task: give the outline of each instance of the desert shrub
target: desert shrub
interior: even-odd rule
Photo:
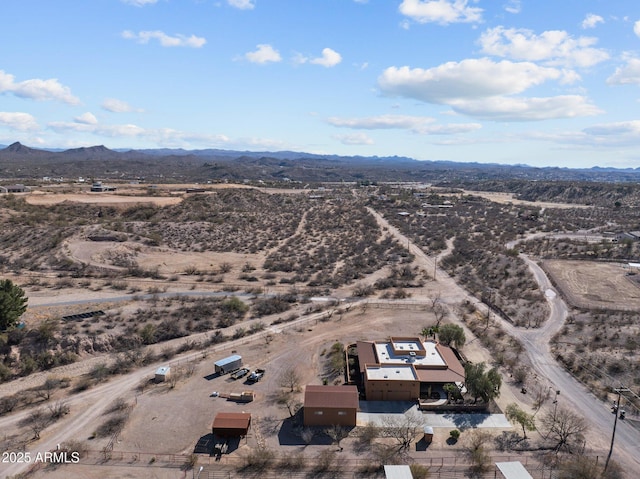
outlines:
[[[128,413],[121,412],[108,418],[97,428],[95,432],[96,436],[100,438],[109,437],[116,434],[120,433],[126,424],[129,417]]]

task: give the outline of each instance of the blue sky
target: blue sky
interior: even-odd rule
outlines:
[[[346,155],[408,156],[419,160],[447,160],[576,167],[596,166],[640,167],[640,4],[633,0],[138,0],[3,0],[0,36],[0,145],[18,141],[36,148],[67,148],[102,144],[110,148],[214,148],[265,151],[289,150]]]

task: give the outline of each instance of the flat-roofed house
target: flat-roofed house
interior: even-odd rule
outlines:
[[[359,402],[358,390],[356,386],[306,385],[305,390],[303,416],[303,422],[305,426],[330,426],[334,425],[345,426],[355,426],[357,413]]]
[[[357,341],[357,350],[361,376],[367,400],[416,400],[423,396],[431,396],[432,388],[442,386],[448,383],[462,384],[465,380],[464,369],[454,351],[450,348],[433,341],[422,341],[417,337],[392,337],[387,341]]]

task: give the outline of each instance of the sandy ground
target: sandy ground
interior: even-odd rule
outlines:
[[[628,269],[623,269],[619,263],[611,263],[580,261],[556,260],[548,260],[543,262],[543,267],[553,278],[573,306],[580,308],[592,309],[596,308],[615,309],[638,311],[640,307],[640,288],[627,277]]]
[[[103,193],[75,193],[53,194],[41,194],[35,193],[24,197],[27,203],[35,205],[51,205],[66,202],[108,205],[124,205],[146,203],[161,206],[175,205],[181,202],[184,198],[177,196],[166,197],[156,196],[131,196],[119,195],[108,191]]]
[[[465,297],[451,278],[438,269],[438,281],[427,282],[424,287],[411,290],[412,299],[395,303],[380,301],[367,307],[353,306],[347,313],[342,305],[342,314],[335,312],[330,321],[300,319],[296,325],[270,327],[267,332],[274,336],[269,344],[263,337],[247,338],[210,349],[205,353],[188,353],[169,362],[157,363],[128,375],[114,378],[106,384],[68,398],[72,412],[59,423],[43,431],[41,440],[29,446],[33,450],[49,450],[59,443],[71,438],[86,441],[91,450],[98,451],[107,443],[107,439],[88,439],[105,418],[104,412],[116,398],[121,397],[133,405],[130,420],[114,446],[114,451],[132,456],[151,458],[155,454],[190,454],[199,439],[209,433],[212,419],[218,411],[249,411],[254,416],[254,428],[244,444],[229,456],[238,458],[249,448],[254,447],[260,442],[282,450],[302,450],[311,456],[328,446],[321,438],[307,447],[281,434],[281,426],[290,414],[274,402],[273,397],[280,388],[278,378],[284,370],[294,365],[301,374],[301,384],[321,384],[323,376],[323,350],[328,350],[336,340],[347,344],[362,339],[384,339],[391,335],[417,335],[423,327],[435,322],[429,307],[430,299],[440,294],[447,305],[452,306]],[[253,368],[265,365],[267,372],[262,381],[252,386],[224,377],[211,377],[214,362],[234,351],[243,356],[245,364]],[[89,477],[139,477],[140,463],[126,467],[118,463],[112,466],[70,465],[54,471],[42,471],[33,476],[50,478]],[[174,389],[166,385],[153,385],[141,394],[135,390],[142,380],[149,380],[159,365],[169,365],[176,370],[196,367],[191,378],[180,381]],[[115,291],[54,291],[53,302],[48,289],[33,296],[32,304],[38,301],[41,305],[74,297],[83,299],[94,293],[98,299],[123,294]],[[437,431],[434,443],[425,451],[412,451],[416,458],[425,459],[457,455],[460,449],[447,444],[448,431]],[[149,252],[148,261],[157,263],[164,258],[166,269],[176,271],[194,263],[215,262],[218,258],[195,257],[191,255],[169,255],[165,254],[155,257]],[[502,408],[514,401],[529,411],[531,398],[523,394],[505,377],[498,404]],[[466,357],[475,362],[492,360],[489,354],[467,330],[467,343],[463,351]],[[257,396],[253,403],[238,404],[210,396],[213,391],[224,393],[239,392],[246,389],[254,390]],[[103,358],[92,358],[63,372],[54,370],[45,374],[77,376],[88,370]],[[23,411],[0,419],[2,431],[13,431],[18,420],[28,413]],[[349,438],[344,443],[344,458],[353,461],[365,460]],[[426,256],[414,245],[409,246],[418,257],[417,264],[429,271],[433,271],[433,259]],[[158,470],[149,468],[149,477],[185,477],[183,472],[169,469]],[[95,256],[77,244],[73,254],[95,260]],[[189,280],[181,276],[178,282],[166,284],[176,290],[184,289]],[[247,261],[244,254],[232,261],[238,265]],[[4,385],[0,389],[0,397],[12,389]],[[44,380],[44,373],[24,381]],[[11,384],[16,387],[25,387],[26,382],[20,381]],[[458,321],[450,307],[450,320]],[[21,469],[13,466],[8,472],[15,473]],[[347,289],[336,292],[348,297]],[[280,445],[283,440],[288,441],[287,446]],[[210,461],[209,457],[202,457],[201,461]],[[536,378],[542,384],[545,378]]]

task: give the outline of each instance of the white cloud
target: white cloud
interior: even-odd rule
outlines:
[[[604,19],[601,16],[590,13],[586,15],[586,16],[582,23],[582,27],[583,29],[594,28],[600,23],[604,23]]]
[[[379,88],[387,95],[412,98],[431,103],[448,104],[451,100],[480,98],[501,95],[510,95],[520,93],[529,88],[543,83],[548,80],[559,80],[570,79],[568,73],[554,68],[542,67],[530,62],[511,62],[506,60],[495,62],[487,58],[469,59],[458,62],[449,62],[430,69],[402,67],[388,67],[378,79]]]
[[[79,103],[79,99],[72,95],[69,88],[59,83],[58,79],[50,79],[46,80],[38,79],[31,79],[16,83],[13,75],[6,73],[0,69],[0,94],[5,92],[14,94],[15,96],[37,100],[58,100],[68,104],[75,105]]]
[[[47,125],[49,129],[62,134],[67,134],[70,132],[91,134],[102,137],[111,138],[118,138],[122,137],[131,138],[139,138],[162,146],[171,147],[192,147],[194,143],[208,147],[215,146],[229,146],[230,140],[226,135],[212,134],[201,134],[165,128],[148,129],[132,124],[121,124],[111,125],[83,123],[75,121],[73,122],[52,122]]]
[[[129,31],[123,31],[122,36],[123,38],[136,41],[142,44],[147,44],[150,40],[155,39],[164,47],[184,47],[199,48],[206,44],[206,39],[202,37],[198,37],[194,35],[188,36],[180,34],[176,34],[175,36],[170,36],[161,31],[143,31],[136,33]]]
[[[77,123],[78,123],[90,125],[94,125],[98,123],[96,116],[89,112],[87,112],[73,119]]]
[[[440,135],[444,135],[462,133],[476,130],[481,128],[481,125],[476,123],[452,124],[442,125],[436,124],[434,118],[403,115],[383,115],[379,116],[358,118],[346,118],[332,117],[328,118],[327,122],[332,125],[338,127],[373,130],[378,129],[405,129],[419,134]]]
[[[588,102],[586,98],[578,95],[563,95],[554,97],[532,98],[497,97],[477,100],[462,100],[451,103],[452,108],[459,113],[482,119],[498,121],[536,121],[552,119],[569,118],[590,116],[599,114],[603,112],[592,104]]]
[[[383,94],[415,99],[429,103],[449,105],[455,112],[478,118],[505,121],[528,121],[555,118],[568,118],[598,114],[600,110],[590,103],[583,96],[569,95],[544,98],[518,98],[513,96],[552,79],[561,82],[572,82],[577,78],[574,72],[544,67],[528,62],[493,61],[486,58],[450,62],[428,70],[405,67],[391,67],[386,69],[378,80],[378,86]]]
[[[330,48],[324,48],[322,51],[322,56],[310,60],[310,63],[320,65],[329,68],[335,66],[341,62],[342,58],[340,54]]]
[[[135,112],[141,112],[143,110],[132,107],[131,105],[124,101],[112,98],[108,98],[103,101],[101,107],[105,110],[116,113]]]
[[[531,30],[523,29],[506,28],[499,26],[487,30],[480,37],[479,42],[482,48],[482,52],[491,55],[519,60],[534,61],[541,61],[548,65],[556,65],[588,67],[608,59],[610,55],[604,50],[591,47],[598,42],[596,38],[588,37],[573,38],[565,31],[546,31],[539,35],[534,34]]]
[[[482,8],[468,6],[468,0],[403,0],[398,10],[404,15],[420,23],[438,23],[444,25],[452,23],[477,23],[482,21]]]
[[[34,130],[38,129],[38,125],[36,119],[31,115],[27,113],[17,112],[0,112],[0,126],[15,130]]]
[[[340,135],[333,136],[342,143],[346,145],[371,145],[375,142],[367,135],[363,133],[354,133],[356,134]]]
[[[158,0],[121,0],[122,2],[123,3],[135,6],[141,7],[147,5],[155,4]]]
[[[280,62],[282,59],[278,51],[274,49],[271,45],[267,44],[259,44],[256,51],[246,53],[245,58],[249,61],[253,63],[264,64],[272,62]]]
[[[520,13],[522,8],[521,1],[522,0],[508,0],[506,4],[504,6],[505,11],[512,14],[516,14]]]
[[[640,85],[640,58],[629,58],[625,66],[616,68],[615,72],[607,80],[607,84],[614,85],[620,85],[635,84]]]
[[[329,124],[339,127],[345,127],[359,129],[413,129],[424,124],[436,121],[429,117],[421,117],[402,115],[382,115],[378,116],[361,118],[347,118],[331,117],[327,120]]]
[[[633,29],[635,34],[639,37],[640,37],[640,20],[639,20],[634,23],[634,29]]]
[[[243,10],[251,10],[255,8],[255,0],[227,0],[227,2],[230,6]]]
[[[632,135],[640,138],[640,120],[632,120],[634,121],[617,122],[592,126],[583,130],[588,134],[605,136],[610,135]]]

